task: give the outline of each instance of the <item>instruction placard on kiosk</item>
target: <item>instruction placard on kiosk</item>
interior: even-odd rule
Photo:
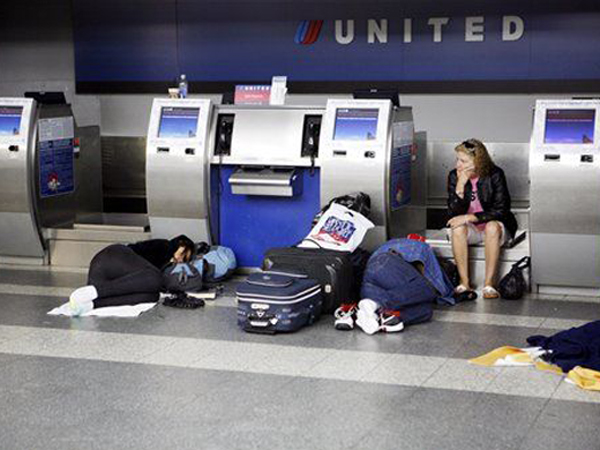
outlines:
[[[413,122],[399,122],[393,124],[392,151],[390,161],[390,204],[392,212],[397,210],[411,202],[411,193],[412,189],[411,182],[411,170],[412,154],[414,139],[414,127]]]
[[[39,178],[40,194],[42,198],[74,192],[74,148],[73,144],[74,134],[74,125],[72,117],[59,117],[57,118],[39,119],[38,124],[39,148]]]

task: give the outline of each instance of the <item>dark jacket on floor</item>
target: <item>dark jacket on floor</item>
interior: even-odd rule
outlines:
[[[600,371],[600,320],[588,323],[582,326],[562,331],[549,337],[542,336],[538,335],[527,338],[527,342],[531,345],[541,347],[552,352],[542,357],[547,361],[558,366],[566,373],[576,366],[580,366],[593,370]]]
[[[170,240],[164,239],[154,239],[143,241],[128,245],[134,252],[148,261],[153,265],[159,269],[162,270],[166,264],[170,261],[180,245],[182,241],[193,245],[192,241],[184,235],[180,235]]]
[[[510,236],[514,237],[518,227],[516,219],[511,210],[511,199],[503,170],[494,165],[489,176],[479,178],[477,184],[478,196],[484,211],[476,214],[479,223],[483,223],[494,220],[502,222]],[[470,203],[472,188],[470,181],[466,183],[462,200],[455,192],[457,183],[457,170],[455,169],[449,173],[448,180],[448,211],[450,218],[460,215],[467,214]]]

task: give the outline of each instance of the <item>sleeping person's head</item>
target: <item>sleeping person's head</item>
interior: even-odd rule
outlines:
[[[184,235],[180,235],[170,240],[170,248],[172,252],[172,256],[171,260],[178,263],[190,261],[194,253],[195,249],[195,245],[191,239]]]

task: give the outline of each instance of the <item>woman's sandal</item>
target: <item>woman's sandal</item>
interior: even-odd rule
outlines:
[[[494,287],[490,286],[485,286],[482,291],[484,300],[485,299],[496,299],[500,298],[500,294],[498,292]]]
[[[455,294],[455,298],[458,304],[459,303],[467,301],[473,301],[477,299],[477,294],[475,291],[471,290],[467,290],[459,294]]]
[[[454,288],[454,293],[458,295],[470,290],[469,288],[462,284],[460,284]]]
[[[476,292],[468,288],[462,284],[461,284],[456,287],[454,292],[454,296],[457,302],[458,303],[466,301],[471,301],[476,300],[477,296]]]

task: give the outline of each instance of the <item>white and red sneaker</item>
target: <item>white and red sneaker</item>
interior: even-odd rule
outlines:
[[[335,310],[334,314],[335,320],[334,325],[335,329],[339,330],[348,331],[354,329],[354,316],[356,312],[356,304],[343,304]]]
[[[358,309],[356,313],[356,324],[366,333],[370,335],[377,333],[380,328],[379,313],[378,315],[379,304],[370,299],[363,299],[358,304]]]

